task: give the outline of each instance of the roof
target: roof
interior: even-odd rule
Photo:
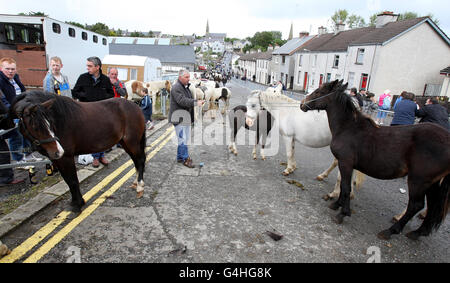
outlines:
[[[424,17],[418,18],[399,21],[389,23],[380,28],[372,27],[368,27],[358,28],[340,32],[336,34],[332,33],[329,33],[317,36],[302,46],[302,48],[310,51],[323,52],[332,51],[337,52],[341,51],[343,52],[347,50],[348,46],[373,45],[381,45],[387,43],[406,32],[412,29],[418,25],[426,22],[430,24],[450,46],[450,40],[429,17]]]
[[[244,54],[241,54],[239,60],[251,61],[262,60],[270,60],[272,56],[272,52],[274,51],[267,51],[265,52],[260,52]]]
[[[440,71],[440,74],[450,75],[450,66]]]
[[[106,55],[102,61],[103,64],[114,65],[137,66],[145,66],[146,61],[150,58],[145,56],[127,55],[114,55],[108,54],[110,55]]]
[[[294,38],[290,40],[280,47],[272,52],[273,55],[291,55],[301,46],[307,42],[311,39],[315,37],[313,36],[303,36],[305,37],[298,38]]]
[[[126,55],[134,55],[145,56],[159,59],[163,63],[189,63],[194,64],[196,63],[195,56],[194,48],[192,46],[182,45],[150,45],[128,44],[117,44],[113,43],[109,45],[109,54]]]

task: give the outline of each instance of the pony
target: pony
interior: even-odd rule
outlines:
[[[148,90],[148,94],[151,95],[153,101],[156,101],[156,96],[160,94],[161,89],[166,89],[167,93],[170,93],[172,86],[171,82],[169,80],[157,81],[144,82],[135,80],[131,80],[124,83],[127,90],[128,95],[128,99],[138,103],[142,100],[143,96],[141,91],[145,88]],[[157,103],[152,103],[153,110],[152,108],[153,113],[155,113],[155,104]]]
[[[250,128],[253,124],[262,108],[266,109],[274,118],[279,120],[279,132],[285,142],[286,154],[288,159],[286,169],[281,173],[285,176],[289,176],[296,168],[295,151],[295,143],[296,141],[308,147],[315,148],[322,148],[330,145],[331,139],[331,133],[328,124],[328,119],[324,111],[306,113],[298,110],[301,102],[280,94],[276,94],[258,90],[254,90],[247,101],[246,123]],[[315,178],[320,181],[327,177],[332,170],[336,167],[337,162],[334,160],[328,169]],[[356,172],[355,181],[356,188],[358,189],[364,179],[359,172]],[[324,198],[326,200],[334,198],[340,193],[335,190],[331,193],[327,194]],[[341,179],[338,174],[338,181]],[[352,197],[354,195],[352,190]]]
[[[349,194],[350,186],[351,172],[356,169],[372,177],[379,179],[393,179],[407,176],[409,198],[406,212],[398,221],[389,228],[378,233],[378,237],[382,239],[390,239],[392,234],[399,234],[403,229],[406,223],[418,212],[424,208],[425,195],[427,202],[427,214],[421,225],[417,230],[409,232],[405,236],[415,240],[422,236],[428,236],[433,229],[437,230],[445,218],[449,208],[450,170],[450,132],[438,125],[429,123],[391,127],[379,126],[370,118],[357,111],[351,99],[345,92],[347,84],[342,85],[342,81],[337,80],[321,86],[303,100],[300,107],[306,113],[311,110],[325,110],[327,114],[330,128],[332,133],[331,149],[334,156],[338,159],[340,172],[342,177],[341,190],[338,200],[329,207],[335,210],[342,209],[333,219],[339,224],[343,222],[344,217],[351,215]]]
[[[204,89],[205,99],[206,103],[208,103],[207,109],[210,110],[218,110],[219,106],[219,100],[222,100],[224,103],[221,113],[223,116],[228,109],[231,97],[231,91],[226,87],[218,87],[217,84],[215,88],[207,87]],[[214,114],[213,118],[215,118],[215,111],[213,111],[213,116]]]
[[[255,161],[257,158],[257,146],[259,142],[260,137],[262,137],[261,151],[260,152],[262,160],[265,160],[264,150],[266,142],[267,137],[271,131],[274,120],[272,116],[269,112],[264,109],[258,112],[257,116],[256,121],[250,128],[245,121],[245,117],[247,110],[247,106],[242,105],[238,105],[231,110],[229,115],[228,115],[230,126],[232,129],[231,141],[229,146],[229,150],[236,156],[238,154],[235,143],[237,132],[243,127],[248,130],[256,131],[256,142],[252,154]]]
[[[130,80],[132,81],[128,81],[125,83],[125,87],[127,91],[128,95],[128,100],[130,100],[136,103],[138,103],[142,100],[143,96],[142,91],[144,88],[147,88],[143,82],[135,80]]]
[[[40,153],[48,157],[56,166],[70,189],[72,200],[71,205],[73,211],[80,212],[85,202],[81,194],[74,159],[75,155],[94,153],[103,151],[119,143],[132,159],[136,169],[136,179],[132,186],[137,192],[137,198],[143,197],[144,183],[143,177],[146,157],[145,152],[146,140],[144,115],[137,105],[124,99],[109,99],[90,103],[79,102],[67,97],[59,96],[46,92],[35,90],[26,92],[18,96],[11,106],[8,113],[10,119],[20,118],[19,127],[21,133],[35,145]]]
[[[205,99],[205,95],[201,87],[191,83],[189,86],[189,90],[190,90],[192,95],[194,99],[199,100],[203,100]],[[194,109],[194,120],[198,120],[200,115],[200,113],[202,110],[202,106],[195,106]]]

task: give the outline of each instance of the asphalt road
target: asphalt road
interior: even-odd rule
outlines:
[[[316,181],[314,177],[328,167],[333,158],[329,148],[313,149],[296,144],[297,171],[287,177],[282,176],[286,154],[282,143],[277,153],[266,160],[253,160],[251,156],[253,135],[243,130],[238,134],[238,157],[229,153],[226,144],[227,125],[219,118],[213,121],[207,119],[194,132],[194,145],[190,146],[190,152],[195,164],[204,166],[190,169],[176,163],[176,138],[170,135],[171,126],[162,129],[148,140],[148,145],[165,133],[169,134],[167,142],[148,151],[153,153],[146,167],[145,180],[146,184],[144,197],[136,200],[135,191],[129,188],[134,178],[124,170],[88,202],[81,215],[61,215],[70,201],[69,196],[57,201],[1,240],[13,250],[39,231],[48,235],[37,237],[35,246],[24,253],[16,262],[94,262],[227,263],[369,262],[449,262],[450,225],[448,217],[438,231],[417,241],[411,241],[402,234],[394,236],[389,242],[376,238],[378,232],[389,227],[391,218],[406,207],[407,195],[399,191],[407,188],[406,179],[383,181],[368,177],[351,204],[353,215],[345,219],[342,225],[335,224],[330,217],[338,212],[329,209],[322,196],[333,189],[336,178],[336,171],[323,182]],[[130,159],[125,155],[82,183],[82,192],[86,193],[118,169]],[[251,90],[233,81],[227,85],[232,91],[231,107],[245,102]],[[417,228],[421,221],[415,218],[405,226],[405,233]],[[281,240],[275,241],[268,235],[268,231],[282,235]],[[294,179],[301,187],[288,183]]]

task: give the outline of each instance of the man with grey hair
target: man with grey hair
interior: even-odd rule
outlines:
[[[77,99],[82,102],[91,102],[104,100],[114,97],[114,91],[110,79],[102,73],[101,67],[102,65],[101,60],[97,57],[89,57],[86,64],[88,72],[80,75],[72,91],[72,95],[74,99]],[[99,167],[99,163],[106,165],[110,164],[104,156],[104,152],[92,154],[94,158],[93,163],[92,162],[93,167]],[[105,117],[105,119],[113,119],[117,117]]]
[[[187,146],[190,135],[190,129],[191,125],[194,121],[194,106],[201,106],[204,104],[204,100],[198,100],[194,99],[192,94],[189,89],[190,72],[182,68],[182,70],[180,70],[177,82],[174,84],[170,93],[170,107],[168,119],[174,125],[178,140],[177,155],[177,161],[185,166],[189,168],[194,168],[193,162],[189,155]]]

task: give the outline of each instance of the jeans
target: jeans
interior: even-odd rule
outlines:
[[[99,152],[101,153],[93,153],[92,155],[94,159],[99,159],[105,155],[104,152]]]
[[[24,155],[23,153],[20,153],[24,148],[30,148],[31,146],[31,142],[25,138],[24,137],[19,131],[17,128],[16,130],[12,131],[10,138],[8,140],[11,153],[12,159],[16,161],[19,161],[23,159]],[[16,151],[20,151],[20,152],[16,152]]]
[[[175,129],[178,140],[177,155],[177,160],[181,160],[185,161],[189,156],[188,151],[188,143],[190,136],[190,125],[188,126],[183,125],[179,124],[179,125],[175,126]]]

